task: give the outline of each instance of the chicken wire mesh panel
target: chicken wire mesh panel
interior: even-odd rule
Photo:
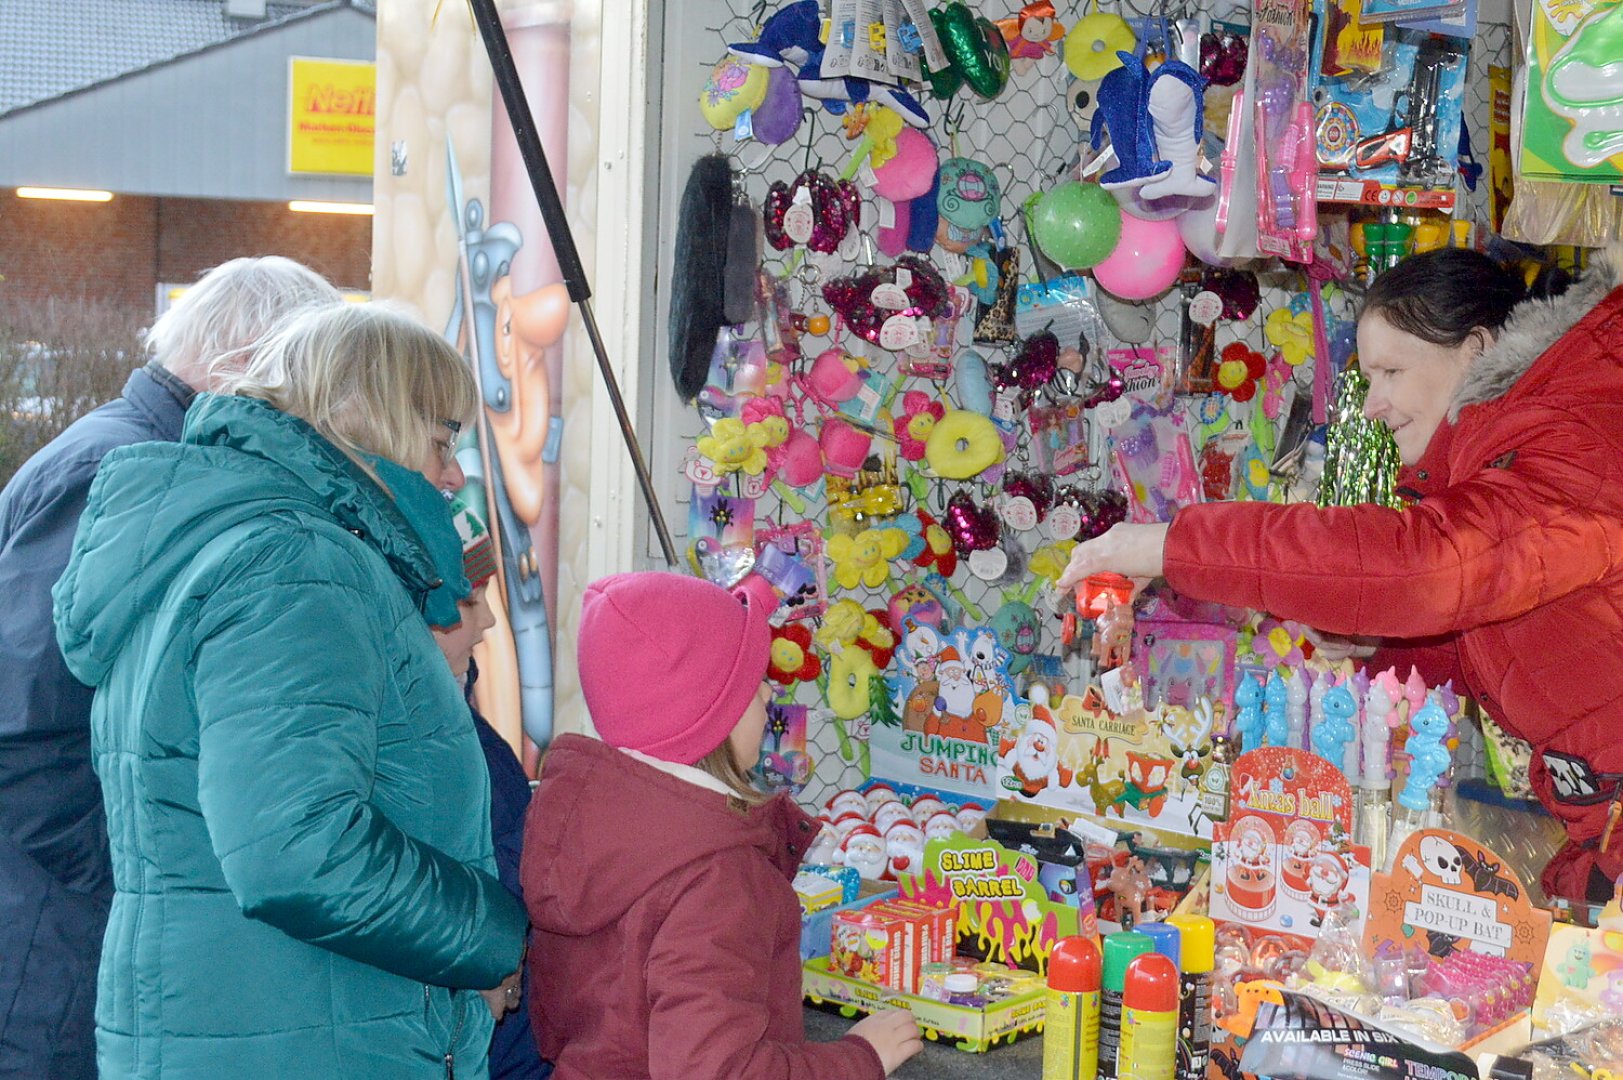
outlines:
[[[929,101],[930,133],[943,157],[968,157],[992,166],[1001,185],[1007,242],[1019,250],[1019,274],[1027,281],[1039,273],[1019,209],[1031,195],[1047,190],[1073,171],[1083,136],[1071,111],[1069,78],[1060,55],[1046,56],[1011,74],[1009,86],[994,102],[958,98],[947,107]],[[712,131],[695,117],[686,137],[731,156],[737,189],[758,211],[771,185],[815,168],[835,177],[849,165],[856,142],[847,136],[841,118],[821,107],[808,107],[798,136],[776,147]],[[805,806],[819,807],[838,790],[866,781],[865,720],[845,723],[834,718],[815,683],[798,683],[792,700],[810,708],[806,745],[814,770],[798,796]],[[862,241],[854,255],[813,257],[766,248],[765,267],[788,282],[791,307],[797,311],[828,310],[818,295],[822,282],[889,262],[874,245],[880,207],[865,190]],[[1268,314],[1295,301],[1299,309],[1308,283],[1299,270],[1273,264],[1257,264],[1260,303],[1247,319],[1217,323],[1213,353],[1236,341],[1262,353],[1272,349],[1263,329]],[[1483,25],[1471,56],[1472,73],[1465,110],[1473,147],[1490,146],[1486,66],[1508,62],[1509,27]],[[691,60],[708,71],[732,43],[752,40],[776,6],[735,0],[701,9],[713,50]],[[821,484],[788,500],[771,488],[755,502],[755,529],[807,521],[827,525],[829,507]],[[1005,588],[960,570],[952,581],[973,624],[988,621],[1003,601]],[[1188,294],[1176,288],[1153,303],[1153,344],[1178,343],[1185,330]],[[839,338],[804,336],[800,346],[807,359],[835,345],[867,357],[879,370],[896,371],[894,356],[847,333]],[[938,518],[953,491],[968,491],[981,506],[999,490],[992,483],[931,480],[923,506]],[[894,580],[886,587],[831,591],[830,599],[852,598],[868,609],[886,607]],[[1012,355],[1012,347],[1000,349],[971,341],[972,318],[959,322],[957,345],[979,350],[991,364]],[[1462,191],[1460,215],[1487,221],[1487,183],[1479,182],[1474,192]],[[709,426],[695,409],[682,414],[678,441],[690,447]],[[1042,619],[1040,653],[1060,653],[1058,615]],[[949,279],[967,269],[965,261],[937,246],[929,256]],[[1088,425],[1089,462],[1102,462],[1108,450],[1104,425]],[[1064,480],[1097,491],[1110,481],[1095,464]],[[681,511],[672,521],[685,548],[692,491],[679,484]],[[912,387],[953,396],[952,384],[911,378],[900,381],[895,396]],[[1026,468],[1030,460],[1029,435],[1022,429],[1009,466]],[[1026,557],[1048,539],[1040,531],[1014,534]],[[1295,394],[1312,393],[1312,363],[1294,371]],[[1231,429],[1245,429],[1252,406],[1228,405]],[[1330,305],[1334,317],[1350,318],[1353,295],[1343,294]],[[1197,428],[1201,397],[1178,398]],[[1058,15],[1067,25],[1087,9],[1078,5]],[[1481,771],[1472,755],[1463,755],[1466,774]],[[915,498],[902,488],[909,509]],[[1081,674],[1073,658],[1071,675]]]

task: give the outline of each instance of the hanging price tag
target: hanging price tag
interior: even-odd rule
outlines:
[[[1044,523],[1051,539],[1055,540],[1074,539],[1081,527],[1081,515],[1076,508],[1067,504],[1060,504],[1051,508]]]
[[[785,235],[796,244],[805,244],[811,239],[815,225],[814,215],[810,205],[796,204],[790,206],[785,213],[783,224]]]
[[[900,311],[909,307],[910,302],[903,288],[897,284],[881,283],[873,288],[870,294],[870,301],[875,307],[895,311]]]
[[[1214,292],[1207,290],[1199,293],[1191,299],[1189,306],[1189,315],[1191,320],[1200,326],[1211,326],[1216,322],[1222,311],[1222,299]]]
[[[1008,560],[1007,554],[999,547],[972,552],[967,560],[971,573],[982,580],[991,581],[1003,575],[1007,568]]]
[[[1035,506],[1029,498],[1024,496],[1017,496],[1003,500],[999,511],[1006,524],[1017,531],[1027,531],[1036,527],[1038,520]]]
[[[918,320],[911,316],[898,314],[887,319],[880,329],[879,340],[881,347],[891,351],[903,350],[920,343],[923,339]]]

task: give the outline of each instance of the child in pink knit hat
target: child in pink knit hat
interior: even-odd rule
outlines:
[[[785,794],[765,799],[747,777],[758,757],[772,691],[765,682],[775,595],[766,581],[753,576],[732,593],[698,578],[666,573],[635,573],[607,577],[587,587],[577,648],[582,692],[599,739],[563,734],[553,742],[527,822],[522,863],[523,889],[534,927],[527,962],[542,1055],[556,1064],[556,1080],[614,1077],[750,1078],[758,1080],[874,1080],[885,1076],[922,1048],[917,1026],[905,1011],[876,1012],[835,1043],[807,1043],[802,1022],[798,903],[789,883],[818,828]]]

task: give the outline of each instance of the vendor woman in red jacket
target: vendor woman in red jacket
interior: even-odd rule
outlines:
[[[746,773],[758,760],[766,719],[772,588],[753,574],[736,594],[700,579],[667,573],[632,573],[591,583],[584,598],[578,650],[582,694],[601,740],[566,734],[552,743],[526,825],[520,877],[534,928],[528,955],[532,1007],[544,1057],[556,1063],[555,1080],[880,1080],[922,1048],[918,1027],[906,1010],[878,1010],[832,1044],[806,1042],[801,1009],[800,910],[790,882],[817,827],[785,794],[767,800],[751,787]]]
[[[1401,455],[1400,492],[1416,500],[1404,511],[1371,505],[1322,509],[1310,504],[1220,503],[1186,507],[1168,524],[1122,525],[1075,549],[1062,585],[1103,570],[1166,581],[1190,597],[1259,609],[1338,635],[1366,635],[1383,639],[1370,664],[1414,663],[1431,685],[1453,677],[1503,728],[1533,745],[1531,781],[1542,804],[1565,822],[1569,839],[1543,872],[1549,896],[1604,898],[1623,868],[1623,782],[1623,287],[1623,250],[1597,257],[1589,272],[1560,296],[1528,297],[1521,276],[1472,251],[1443,250],[1410,257],[1372,283],[1358,325],[1359,364],[1371,383],[1364,414],[1390,427]]]

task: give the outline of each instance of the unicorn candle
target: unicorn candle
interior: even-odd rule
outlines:
[[[1241,753],[1262,747],[1263,719],[1260,706],[1263,698],[1262,687],[1249,671],[1241,681],[1235,692],[1237,712],[1232,731],[1239,737]]]
[[[1288,742],[1288,719],[1287,715],[1288,693],[1284,682],[1277,669],[1269,676],[1264,693],[1264,746],[1285,747]]]
[[[1323,699],[1324,720],[1312,731],[1313,751],[1333,765],[1339,766],[1347,758],[1346,746],[1353,741],[1356,731],[1352,718],[1356,715],[1357,707],[1351,691],[1347,687],[1338,685],[1327,691]]]
[[[1299,749],[1307,747],[1306,734],[1307,706],[1309,694],[1306,670],[1294,668],[1287,673],[1285,680],[1286,691],[1287,745]]]
[[[1410,719],[1411,732],[1405,747],[1410,760],[1407,780],[1397,799],[1399,809],[1394,816],[1387,851],[1394,855],[1406,838],[1425,824],[1425,817],[1430,809],[1432,792],[1440,778],[1450,767],[1450,754],[1443,741],[1449,728],[1449,717],[1435,701],[1427,701]]]
[[[1386,844],[1391,826],[1390,785],[1390,730],[1396,724],[1395,705],[1402,691],[1393,671],[1389,668],[1372,679],[1365,699],[1364,718],[1360,733],[1362,757],[1358,815],[1355,824],[1355,842],[1369,845],[1374,865],[1384,865]]]

